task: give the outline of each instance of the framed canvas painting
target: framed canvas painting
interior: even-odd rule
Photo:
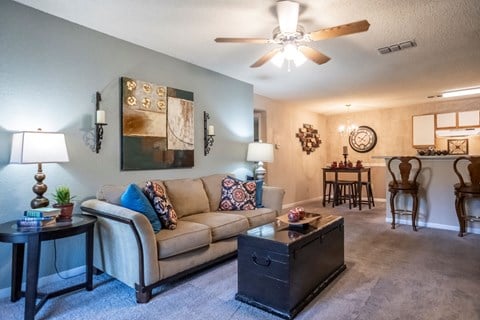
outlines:
[[[194,167],[194,106],[193,93],[127,77],[121,77],[121,170],[144,170]]]

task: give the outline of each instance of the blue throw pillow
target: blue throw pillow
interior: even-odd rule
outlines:
[[[263,191],[263,180],[255,180],[256,184],[256,207],[258,208],[262,208],[264,207],[262,203]],[[252,176],[247,175],[246,177],[248,181],[254,180],[254,177]]]
[[[262,202],[263,192],[263,180],[256,180],[256,207],[258,208],[262,208],[264,207]]]
[[[143,214],[147,217],[151,224],[155,233],[161,230],[161,224],[159,219],[154,209],[140,187],[135,184],[130,184],[125,191],[121,196],[120,201],[122,206],[135,211],[139,212]]]

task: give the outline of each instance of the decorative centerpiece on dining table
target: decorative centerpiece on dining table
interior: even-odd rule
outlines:
[[[352,161],[348,160],[346,161],[348,162],[339,161],[341,162],[334,161],[329,165],[327,165],[327,168],[332,169],[337,169],[337,168],[341,169],[345,168],[350,169],[359,169],[363,168],[363,165],[361,160],[357,160],[355,164]]]

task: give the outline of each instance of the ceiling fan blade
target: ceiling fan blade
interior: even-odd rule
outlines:
[[[291,1],[278,1],[277,4],[277,13],[279,24],[280,31],[283,33],[295,33],[297,29],[298,18],[299,14],[299,3]]]
[[[226,43],[249,43],[264,44],[271,43],[271,41],[270,39],[258,38],[217,38],[216,37],[215,42]]]
[[[321,30],[314,31],[309,34],[311,40],[315,41],[332,38],[355,33],[363,32],[368,30],[370,25],[367,20],[362,20],[360,21],[354,22],[346,24],[324,29],[319,29]]]
[[[301,45],[303,46],[298,46],[298,50],[307,58],[318,64],[322,64],[327,62],[331,59],[329,57],[310,47]]]
[[[281,51],[281,48],[277,48],[270,51],[264,55],[253,64],[249,67],[254,68],[256,68],[261,66],[267,62],[274,57],[277,53]]]

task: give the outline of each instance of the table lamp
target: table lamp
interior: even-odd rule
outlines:
[[[266,174],[266,170],[263,166],[263,162],[273,162],[274,159],[273,144],[263,143],[260,141],[258,142],[249,143],[247,153],[247,161],[251,161],[258,162],[257,167],[255,171],[255,175],[256,179],[263,180]]]
[[[42,170],[42,163],[48,163],[67,162],[69,161],[64,134],[62,133],[44,132],[39,130],[35,132],[24,132],[14,133],[12,139],[12,145],[10,163],[29,164],[38,163],[38,170],[34,177],[37,182],[32,188],[33,192],[37,195],[31,202],[31,208],[39,208],[48,206],[49,200],[42,195],[47,191],[47,187],[43,182],[46,176]]]

